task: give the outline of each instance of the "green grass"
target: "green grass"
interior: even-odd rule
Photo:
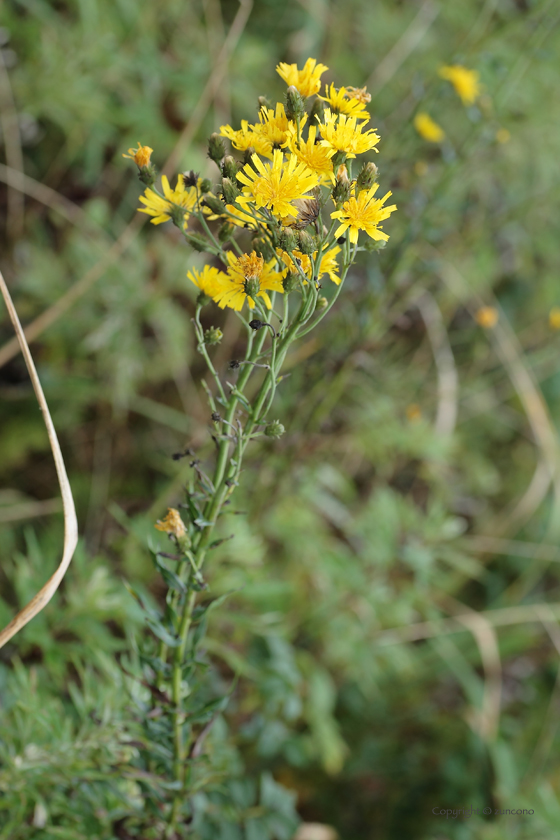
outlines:
[[[558,603],[557,563],[537,559],[534,544],[558,545],[558,492],[549,475],[558,470],[559,334],[548,326],[548,310],[559,303],[556,223],[558,194],[558,4],[554,2],[374,3],[359,0],[270,3],[254,5],[221,83],[176,165],[216,177],[205,154],[205,137],[221,123],[255,117],[257,95],[281,98],[283,87],[274,65],[315,56],[329,66],[328,82],[370,86],[372,119],[382,138],[376,164],[399,209],[384,226],[391,237],[385,251],[361,256],[338,305],[321,331],[300,348],[277,394],[275,414],[288,429],[279,443],[255,444],[235,506],[247,514],[223,519],[223,536],[237,535],[216,551],[208,572],[212,595],[235,592],[213,616],[208,651],[220,686],[240,679],[210,749],[233,782],[223,800],[203,804],[211,815],[200,836],[254,840],[283,835],[254,816],[267,806],[289,823],[290,804],[270,779],[295,792],[301,819],[333,825],[343,839],[553,840],[560,827],[557,721],[558,613],[525,611],[511,624],[500,624],[500,609]],[[146,544],[157,539],[153,524],[180,495],[190,467],[170,455],[194,441],[202,459],[211,457],[207,412],[191,327],[195,293],[185,275],[193,260],[169,229],[146,226],[32,345],[75,492],[83,543],[59,595],[1,654],[0,838],[119,837],[114,827],[138,794],[134,780],[100,781],[128,760],[120,742],[132,724],[126,681],[116,663],[141,621],[122,583],[123,576],[159,599]],[[2,267],[24,324],[66,300],[65,295],[104,256],[135,214],[140,186],[122,153],[139,140],[153,147],[158,166],[169,156],[192,115],[238,7],[234,2],[144,4],[95,0],[63,3],[13,0],[2,7],[7,70],[19,119],[25,173],[74,204],[74,224],[36,196],[26,198],[22,232],[4,186],[0,194],[4,243]],[[58,562],[62,533],[60,513],[25,521],[11,519],[21,501],[53,499],[58,491],[45,433],[21,359],[14,355],[0,370],[3,429],[0,444],[3,620],[35,592]],[[465,110],[437,68],[455,61],[479,70],[485,93],[477,106]],[[442,148],[423,142],[411,124],[417,110],[427,110],[447,132]],[[225,332],[220,364],[236,357],[236,322],[220,312],[212,318]],[[431,809],[492,806],[493,814],[446,822]],[[498,327],[484,332],[473,318],[481,303],[500,306]],[[439,620],[472,609],[484,617],[470,629]],[[534,809],[532,817],[493,815],[506,808]],[[504,541],[480,550],[477,534]],[[509,143],[495,140],[500,127],[510,131]],[[5,318],[2,342],[13,337]]]

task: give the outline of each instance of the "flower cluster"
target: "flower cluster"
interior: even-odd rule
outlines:
[[[193,173],[180,174],[173,189],[165,175],[161,177],[161,192],[155,186],[155,177],[149,180],[139,208],[156,225],[171,220],[195,249],[211,254],[218,262],[187,274],[200,291],[199,304],[211,299],[220,306],[240,312],[245,305],[263,312],[274,308],[274,296],[296,292],[303,295],[316,294],[324,275],[339,287],[358,248],[360,232],[381,245],[389,237],[380,227],[396,208],[385,204],[391,193],[377,199],[376,167],[367,161],[354,178],[351,167],[358,156],[378,151],[379,135],[371,127],[367,106],[371,99],[365,88],[348,86],[338,88],[332,83],[322,88],[321,78],[328,68],[310,57],[301,70],[296,64],[279,64],[276,71],[287,84],[286,99],[273,105],[260,96],[258,118],[253,124],[243,119],[239,127],[224,125],[209,139],[209,156],[219,168],[220,182],[216,189]],[[152,150],[140,145],[128,153],[146,179]],[[225,140],[232,144],[229,154]]]

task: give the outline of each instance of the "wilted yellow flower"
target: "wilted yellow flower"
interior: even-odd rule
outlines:
[[[154,527],[158,530],[172,535],[179,539],[186,535],[186,529],[179,513],[175,508],[168,508],[168,512],[165,518],[157,521]]]
[[[250,125],[247,120],[241,120],[241,129],[236,131],[230,125],[223,125],[220,129],[220,135],[229,139],[234,147],[241,151],[245,151],[249,148],[254,148],[256,153],[269,158],[272,156],[272,143],[266,136],[256,131],[254,126]]]
[[[313,125],[309,127],[307,142],[302,139],[298,144],[297,137],[297,130],[293,129],[288,132],[287,138],[285,144],[292,153],[311,170],[319,175],[322,183],[330,182],[334,183],[333,165],[331,159],[336,151],[332,148],[326,147],[316,142],[317,127]]]
[[[256,154],[252,155],[253,167],[249,163],[237,175],[237,179],[244,185],[243,194],[236,201],[243,206],[254,202],[258,208],[265,207],[280,217],[292,216],[297,218],[298,210],[290,203],[303,196],[319,184],[319,176],[298,160],[295,155],[290,155],[284,164],[283,153],[279,150],[274,150],[272,164],[266,166]]]
[[[308,97],[319,92],[321,75],[328,69],[324,64],[317,64],[316,59],[308,58],[302,70],[298,69],[297,64],[292,64],[280,63],[275,69],[288,86],[294,86],[303,97]]]
[[[214,299],[222,309],[228,307],[240,312],[246,300],[252,310],[255,305],[255,298],[261,297],[269,310],[273,307],[267,291],[276,291],[283,294],[282,275],[275,270],[276,258],[267,263],[253,251],[250,255],[235,256],[232,252],[228,251],[226,255],[229,265],[225,279],[219,291],[214,295]]]
[[[429,142],[440,143],[445,137],[445,133],[441,127],[425,112],[419,112],[414,119],[414,127],[421,137]]]
[[[346,90],[347,95],[352,99],[355,99],[364,104],[367,104],[371,102],[371,95],[367,91],[367,87],[359,88],[348,86],[347,85]]]
[[[358,124],[356,117],[350,117],[344,114],[333,114],[327,107],[324,117],[324,124],[319,123],[319,130],[323,139],[319,142],[322,146],[346,153],[348,158],[353,158],[360,154],[375,148],[380,139],[374,130],[369,130],[364,133],[362,131],[366,123],[362,122]]]
[[[491,329],[496,325],[499,316],[498,311],[495,307],[487,306],[483,306],[477,310],[475,317],[478,324],[485,329]]]
[[[510,131],[502,127],[497,131],[495,136],[498,143],[503,144],[508,143],[511,138]]]
[[[187,272],[187,276],[199,290],[210,297],[214,297],[222,288],[224,283],[227,279],[226,274],[213,266],[205,265],[201,272],[195,269]]]
[[[556,330],[560,330],[560,307],[555,306],[551,308],[549,315],[549,324],[551,328]]]
[[[370,121],[370,113],[365,109],[363,99],[358,96],[351,97],[347,88],[343,87],[337,90],[333,84],[325,87],[326,96],[319,98],[328,103],[332,111],[336,113],[341,113],[355,117],[360,120]],[[359,95],[363,95],[361,91]],[[353,88],[350,90],[357,90]]]
[[[127,154],[122,153],[124,158],[132,159],[137,165],[140,168],[146,167],[150,164],[150,160],[153,149],[147,146],[143,146],[138,142],[138,149],[130,148]]]
[[[353,196],[343,203],[342,209],[331,213],[331,218],[338,219],[341,223],[335,232],[335,237],[341,236],[349,229],[350,243],[357,244],[359,231],[364,230],[373,240],[386,240],[390,237],[378,228],[379,223],[389,217],[393,211],[397,209],[395,204],[384,208],[384,202],[393,194],[389,191],[381,200],[372,198],[380,185],[374,184],[370,190],[364,190],[360,192],[357,199]]]
[[[451,82],[456,92],[462,100],[463,105],[470,105],[474,103],[481,91],[479,81],[479,72],[471,70],[461,65],[454,65],[452,66],[442,66],[439,70],[440,77]]]
[[[151,223],[158,225],[171,219],[174,208],[184,209],[184,227],[186,227],[188,216],[196,206],[197,200],[197,191],[195,187],[185,188],[183,176],[178,176],[176,190],[171,189],[167,177],[162,174],[161,181],[165,199],[150,188],[146,188],[144,196],[140,196],[139,200],[144,204],[145,208],[138,208],[139,212],[152,216]]]

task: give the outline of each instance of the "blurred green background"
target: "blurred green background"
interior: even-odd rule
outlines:
[[[382,193],[391,188],[399,209],[384,226],[391,240],[380,254],[361,255],[329,320],[289,360],[291,374],[277,391],[276,414],[288,431],[279,442],[254,445],[236,503],[241,514],[223,521],[224,543],[207,566],[212,595],[235,591],[214,616],[207,650],[224,685],[240,677],[213,747],[240,780],[273,779],[294,794],[302,821],[332,826],[340,840],[551,839],[560,835],[559,674],[560,446],[558,436],[560,334],[548,314],[560,301],[558,266],[560,1],[554,0],[466,0],[462,3],[361,0],[267,0],[140,3],[124,0],[5,0],[0,10],[1,266],[24,325],[47,313],[31,345],[69,469],[81,530],[80,547],[59,595],[0,655],[0,838],[118,837],[119,811],[104,780],[123,761],[121,737],[130,703],[116,659],[141,629],[123,578],[160,598],[147,550],[155,519],[180,500],[189,465],[170,456],[188,445],[208,459],[207,410],[190,322],[195,295],[185,271],[201,261],[178,241],[172,228],[133,224],[141,185],[122,153],[139,141],[152,147],[157,166],[176,152],[175,171],[192,168],[215,179],[204,139],[222,123],[256,119],[258,94],[281,100],[284,88],[274,66],[314,56],[330,68],[323,81],[369,87],[372,121],[382,138],[377,158]],[[56,478],[45,430],[6,315],[0,327],[1,625],[36,592],[59,562],[63,533]],[[208,838],[260,840],[285,836],[274,828],[249,829],[252,800],[239,786],[235,808],[206,829]],[[466,109],[437,68],[457,62],[479,71],[484,92],[476,104]],[[238,321],[220,311],[212,316],[225,332],[217,364],[235,357]],[[441,145],[425,142],[412,126],[417,111],[427,111],[447,133]],[[483,304],[499,309],[497,327],[483,330],[474,317]],[[433,812],[473,806],[493,813],[452,820]],[[499,815],[501,809],[532,809],[532,815]]]

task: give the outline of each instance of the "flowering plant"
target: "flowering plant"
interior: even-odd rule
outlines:
[[[279,64],[277,72],[288,84],[285,102],[272,106],[261,96],[257,123],[242,121],[239,130],[226,125],[209,138],[209,156],[220,170],[217,188],[191,171],[179,175],[174,190],[164,175],[158,191],[149,146],[128,150],[146,187],[140,210],[156,225],[171,221],[195,250],[209,254],[212,262],[187,274],[199,291],[193,320],[198,346],[211,375],[212,387],[205,383],[210,409],[211,435],[217,450],[211,477],[197,458],[192,461],[194,472],[185,501],[155,525],[174,542],[174,552],[155,552],[154,561],[168,589],[164,614],[146,608],[138,596],[157,643],[140,651],[144,682],[151,686],[151,700],[145,716],[148,737],[157,719],[160,751],[149,759],[151,773],[166,780],[169,797],[162,805],[167,837],[177,837],[193,817],[192,795],[203,785],[197,769],[205,737],[227,698],[205,696],[200,684],[201,665],[197,653],[204,631],[206,612],[217,602],[199,598],[207,587],[202,569],[209,551],[221,540],[212,540],[214,530],[239,481],[243,457],[250,441],[261,436],[274,440],[284,434],[284,424],[270,414],[289,346],[318,326],[337,299],[358,250],[382,248],[389,236],[380,227],[396,208],[385,204],[391,192],[377,199],[377,167],[365,161],[354,178],[353,163],[358,156],[377,149],[380,137],[368,125],[370,118],[365,106],[371,101],[366,89],[326,87],[324,97],[319,96],[322,75],[328,68],[309,58],[301,71],[296,65]],[[202,325],[202,309],[210,304],[236,311],[247,340],[242,358],[229,361],[230,382],[215,366],[210,353],[223,336],[219,327]],[[324,296],[322,283],[327,277],[332,285]],[[162,751],[162,736],[168,739],[167,752]],[[224,140],[229,140],[233,151],[228,155]],[[360,245],[360,232],[368,238]]]

